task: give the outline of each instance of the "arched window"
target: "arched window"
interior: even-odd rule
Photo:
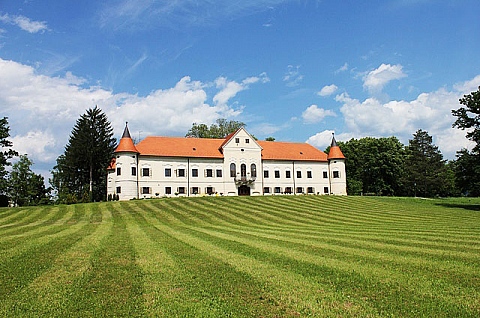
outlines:
[[[244,177],[242,178],[246,177],[246,164],[241,164],[241,177]]]
[[[230,166],[230,177],[236,177],[236,167],[235,163],[231,163]]]
[[[256,166],[255,164],[251,164],[251,177],[255,177],[255,179],[257,175]]]

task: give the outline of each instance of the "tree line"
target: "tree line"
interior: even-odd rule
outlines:
[[[456,159],[450,161],[444,160],[442,155],[437,146],[433,145],[432,138],[427,132],[420,129],[415,132],[408,145],[404,146],[396,137],[382,138],[370,138],[352,139],[346,142],[337,142],[346,157],[347,193],[351,195],[369,195],[419,196],[426,197],[466,196],[480,196],[480,86],[477,91],[470,93],[459,100],[462,107],[451,112],[457,118],[451,127],[467,130],[466,137],[475,144],[472,150],[462,149],[457,152]]]
[[[475,144],[472,150],[462,149],[458,151],[455,160],[446,161],[428,132],[421,129],[417,130],[407,145],[403,145],[396,137],[377,138],[367,137],[337,143],[346,157],[347,191],[349,195],[378,195],[431,197],[462,196],[480,196],[480,86],[477,91],[470,93],[459,100],[461,107],[451,112],[456,119],[452,126],[466,131],[466,137]],[[106,200],[107,168],[111,163],[117,143],[113,135],[113,129],[107,116],[96,106],[80,116],[73,128],[63,152],[57,159],[49,182],[50,186],[46,188],[43,176],[34,173],[31,168],[33,163],[26,154],[20,155],[13,148],[12,142],[8,140],[10,130],[7,117],[0,119],[0,144],[2,148],[0,152],[0,206],[18,206],[60,203],[92,202]],[[219,119],[210,126],[194,123],[185,137],[210,138],[223,138],[246,124],[241,122]],[[273,136],[266,139],[274,142]],[[12,164],[14,157],[18,159]]]

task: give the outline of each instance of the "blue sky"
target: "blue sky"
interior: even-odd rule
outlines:
[[[8,116],[15,149],[33,159],[36,170],[48,177],[57,157],[62,153],[75,121],[88,109],[98,105],[107,115],[119,138],[126,121],[136,139],[151,135],[184,136],[193,122],[210,124],[220,117],[246,122],[248,131],[260,139],[273,135],[277,140],[308,142],[323,150],[329,143],[333,131],[337,140],[346,141],[351,138],[396,136],[405,144],[419,128],[428,131],[446,158],[453,159],[456,151],[469,146],[463,131],[450,128],[454,120],[450,111],[459,107],[458,99],[480,87],[480,7],[477,0],[397,0],[347,1],[270,0],[216,1],[210,0],[144,1],[122,0],[111,1],[3,0],[0,5],[0,116]]]

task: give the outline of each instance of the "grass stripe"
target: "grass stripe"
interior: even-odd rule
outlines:
[[[176,286],[172,293],[173,303],[165,295],[162,299],[167,302],[161,306],[165,308],[165,316],[184,317],[296,317],[299,312],[274,298],[262,281],[242,271],[235,270],[235,266],[221,258],[213,257],[203,249],[199,249],[198,246],[192,246],[182,239],[182,232],[172,231],[170,227],[161,222],[157,217],[160,213],[156,213],[153,208],[148,215],[143,214],[142,217],[151,229],[147,232],[154,241],[166,241],[169,247],[168,251],[170,256],[177,261],[178,270],[172,281]]]
[[[9,309],[12,314],[19,314],[28,309],[17,303],[10,304],[9,300],[14,298],[17,293],[27,286],[36,278],[53,266],[54,260],[76,243],[85,235],[92,232],[92,228],[86,227],[83,223],[76,226],[70,226],[64,225],[65,230],[59,233],[54,237],[43,237],[33,242],[30,248],[19,254],[14,255],[8,259],[0,262],[0,286],[3,286],[0,290],[0,306]]]
[[[56,317],[64,317],[71,316],[69,308],[70,296],[74,291],[72,286],[73,282],[83,275],[90,269],[90,255],[95,251],[103,237],[107,234],[111,224],[110,222],[104,222],[97,225],[85,224],[85,226],[91,227],[91,230],[84,232],[85,236],[67,249],[54,260],[52,266],[34,279],[32,282],[8,301],[9,305],[0,310],[0,315],[5,317],[17,315],[18,310],[10,311],[10,308],[17,307],[21,304],[22,309],[21,314],[25,316]],[[97,218],[101,215],[102,218],[109,219],[109,211],[104,208],[106,207],[90,206],[91,211],[90,216]]]
[[[66,310],[70,313],[70,317],[141,317],[143,312],[142,293],[143,278],[141,271],[135,262],[135,251],[130,237],[127,231],[124,216],[124,211],[120,210],[118,204],[110,204],[106,205],[111,215],[109,233],[105,235],[95,250],[90,256],[90,267],[80,278],[74,280],[72,284],[72,295]]]

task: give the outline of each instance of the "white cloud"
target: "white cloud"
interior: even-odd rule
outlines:
[[[317,133],[314,135],[308,138],[306,142],[322,150],[326,149],[327,147],[331,145],[333,134],[336,132],[333,130],[324,130],[324,131]],[[351,139],[356,137],[351,134],[347,133],[343,133],[341,134],[335,134],[335,139],[338,141],[347,141]]]
[[[336,74],[347,71],[349,68],[349,67],[348,63],[345,63],[345,64],[335,71],[335,75]]]
[[[0,105],[2,105],[2,116],[8,116],[11,138],[15,149],[22,153],[28,153],[30,159],[39,163],[50,163],[50,168],[53,167],[55,159],[62,153],[75,122],[85,111],[98,105],[106,114],[114,129],[116,136],[119,136],[127,120],[134,138],[141,133],[142,137],[153,134],[164,135],[184,135],[194,122],[213,123],[218,117],[231,118],[239,115],[242,111],[233,108],[227,104],[236,94],[254,84],[269,81],[264,73],[257,77],[249,77],[239,83],[220,77],[215,81],[217,85],[213,105],[208,104],[209,97],[205,89],[210,84],[192,80],[187,76],[179,80],[174,87],[156,90],[145,96],[141,96],[125,93],[114,93],[99,87],[86,87],[86,81],[68,72],[62,77],[53,77],[37,74],[33,67],[10,61],[0,59]]]
[[[36,158],[36,162],[50,162],[56,159],[53,155],[52,151],[56,145],[55,139],[51,132],[47,131],[32,130],[34,131],[29,131],[24,135],[17,135],[11,138],[15,150],[20,154],[28,154],[29,158]]]
[[[221,90],[213,97],[214,103],[219,106],[223,105],[227,105],[228,101],[232,98],[236,96],[236,94],[244,90],[248,89],[250,85],[258,82],[265,83],[269,82],[269,79],[266,73],[262,73],[258,76],[249,77],[245,79],[240,83],[233,81],[229,81],[224,77],[218,77],[215,81],[216,87]]]
[[[368,136],[378,137],[395,135],[405,144],[418,129],[423,129],[433,136],[436,144],[447,158],[454,159],[455,151],[472,146],[471,142],[464,138],[466,132],[450,128],[455,119],[451,114],[451,110],[460,107],[458,100],[461,96],[477,89],[480,84],[480,75],[471,80],[454,85],[452,90],[441,88],[433,92],[419,94],[415,100],[410,101],[394,100],[382,102],[375,98],[368,98],[362,101],[350,97],[346,92],[336,96],[336,100],[343,104],[340,110],[343,115],[347,131],[353,136],[361,137]]]
[[[16,25],[21,28],[21,29],[30,33],[36,33],[42,31],[48,30],[48,28],[46,22],[34,21],[32,21],[28,18],[24,16],[18,15],[20,16],[14,16],[16,15],[11,16],[7,14],[3,14],[5,15],[0,16],[0,20],[1,22],[9,24]]]
[[[287,66],[287,71],[283,77],[283,81],[287,83],[285,84],[290,87],[294,87],[299,85],[303,79],[303,75],[299,72],[300,66],[298,65],[296,66],[290,65]]]
[[[331,84],[331,85],[324,86],[317,94],[320,96],[326,97],[324,96],[329,96],[336,92],[338,88],[335,84]]]
[[[308,138],[306,142],[320,149],[324,149],[330,145],[331,143],[334,130],[324,130],[324,131],[317,133],[314,135]]]
[[[400,65],[381,64],[377,69],[371,71],[363,77],[363,86],[369,91],[374,93],[379,92],[391,81],[403,78],[407,76],[403,71],[403,67]]]
[[[100,13],[98,18],[99,22],[102,27],[112,27],[116,29],[125,28],[143,28],[148,29],[159,25],[177,28],[181,25],[185,27],[194,27],[208,25],[214,25],[226,20],[230,21],[241,17],[265,11],[272,10],[272,8],[290,0],[261,0],[225,1],[216,1],[213,5],[211,1],[186,0],[178,1],[153,1],[121,0],[114,3],[108,3]],[[272,23],[267,23],[262,26],[268,27]]]
[[[321,122],[325,117],[330,116],[336,116],[335,112],[321,108],[320,108],[316,105],[311,105],[302,113],[302,117],[305,123],[311,124]]]

